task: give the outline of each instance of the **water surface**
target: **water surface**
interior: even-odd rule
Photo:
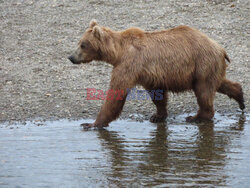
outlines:
[[[221,115],[217,113],[214,122],[199,124],[186,123],[183,115],[170,119],[166,123],[158,124],[153,124],[146,121],[141,123],[127,120],[121,120],[114,122],[105,130],[95,130],[87,131],[82,129],[79,125],[84,122],[88,122],[93,120],[70,121],[64,120],[49,122],[32,121],[24,125],[0,125],[0,187],[126,187],[147,187],[196,186],[215,187],[213,186],[248,187],[250,180],[250,114],[233,114]]]

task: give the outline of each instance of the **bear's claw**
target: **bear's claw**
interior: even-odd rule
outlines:
[[[243,111],[245,108],[245,104],[243,103],[239,103],[240,109]]]
[[[87,130],[92,128],[99,129],[103,129],[104,127],[108,127],[108,123],[107,125],[99,126],[93,123],[83,123],[79,126],[83,127],[84,130]]]
[[[197,116],[190,116],[186,117],[186,122],[193,123],[199,123],[197,124],[202,123],[210,123],[214,121],[211,119],[202,118],[196,115]]]
[[[159,115],[155,114],[153,115],[152,115],[149,121],[152,123],[159,123],[164,122],[167,116],[165,115]]]
[[[79,126],[84,127],[82,128],[86,130],[94,127],[95,127],[94,124],[90,123],[83,123]]]
[[[187,117],[186,118],[186,122],[193,123],[193,122],[198,123],[201,121],[195,116],[189,116]]]

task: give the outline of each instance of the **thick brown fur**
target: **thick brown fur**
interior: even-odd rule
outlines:
[[[213,102],[216,91],[225,94],[234,99],[239,103],[241,109],[244,109],[243,91],[240,84],[232,82],[226,79],[225,75],[227,66],[225,60],[231,61],[223,48],[217,43],[198,30],[187,26],[181,26],[167,30],[151,32],[146,32],[138,28],[132,28],[122,31],[114,31],[106,27],[99,26],[96,21],[92,21],[79,43],[79,47],[76,51],[69,59],[76,64],[89,62],[93,60],[104,61],[114,66],[110,84],[110,89],[117,90],[124,90],[123,100],[106,100],[98,115],[94,125],[99,127],[108,126],[108,123],[116,119],[120,114],[124,105],[127,93],[127,88],[132,88],[137,85],[142,85],[146,90],[156,89],[160,89],[164,90],[164,99],[161,101],[153,101],[157,108],[157,112],[151,119],[152,122],[164,121],[167,116],[167,112],[166,108],[167,102],[167,92],[181,92],[189,90],[193,90],[197,98],[199,106],[199,110],[196,116],[188,117],[186,121],[209,120],[214,116]]]

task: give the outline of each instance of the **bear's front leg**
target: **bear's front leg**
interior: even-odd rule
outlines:
[[[93,125],[94,126],[100,128],[107,127],[110,122],[118,118],[123,108],[126,98],[126,94],[124,94],[121,100],[119,100],[116,98],[121,96],[117,95],[114,95],[114,100],[106,100],[99,113],[96,120]]]
[[[127,93],[127,89],[130,88],[134,87],[134,83],[130,74],[129,76],[130,71],[126,71],[126,69],[121,67],[116,67],[118,68],[113,69],[110,85],[105,101],[99,113],[98,114],[96,121],[92,124],[85,124],[85,127],[96,127],[100,128],[107,127],[111,121],[112,121],[118,118],[123,108],[126,99]]]
[[[119,90],[113,89],[108,91],[109,93],[113,93],[112,94],[108,94],[107,99],[106,97],[105,102],[101,108],[100,112],[98,114],[96,121],[93,123],[85,123],[81,124],[82,127],[86,129],[94,127],[100,128],[108,127],[110,122],[118,118],[121,112],[125,102],[127,93],[126,92],[125,90]]]
[[[105,98],[105,102],[101,108],[100,112],[98,114],[96,121],[93,123],[85,123],[81,124],[82,127],[86,129],[94,127],[100,128],[108,127],[110,122],[118,118],[121,112],[125,102],[127,93],[126,94],[126,90],[121,90],[120,88],[114,89],[116,88],[112,88],[112,90],[108,90],[106,100]]]

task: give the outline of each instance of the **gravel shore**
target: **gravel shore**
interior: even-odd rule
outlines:
[[[220,43],[226,50],[231,60],[227,70],[227,77],[242,84],[245,94],[246,112],[249,112],[250,93],[249,34],[250,3],[246,0],[209,0],[205,1],[201,0],[174,0],[144,1],[114,0],[106,1],[102,0],[76,1],[65,0],[61,1],[57,0],[52,1],[46,0],[41,1],[27,0],[12,0],[6,1],[0,0],[0,121],[5,122],[23,121],[37,119],[44,119],[49,120],[65,118],[74,119],[95,118],[103,101],[86,100],[86,88],[93,88],[107,90],[110,79],[112,67],[102,62],[95,62],[84,65],[73,65],[66,59],[75,48],[79,39],[87,27],[90,20],[95,19],[102,25],[121,30],[133,26],[139,27],[148,31],[174,27],[180,25],[188,25],[199,29]],[[168,110],[170,116],[185,113],[195,113],[198,107],[193,93],[185,93],[177,95],[170,94]],[[151,101],[143,101],[134,100],[126,102],[121,118],[148,119],[155,109]],[[215,111],[222,113],[236,113],[239,109],[238,104],[224,95],[217,94],[215,101]]]

